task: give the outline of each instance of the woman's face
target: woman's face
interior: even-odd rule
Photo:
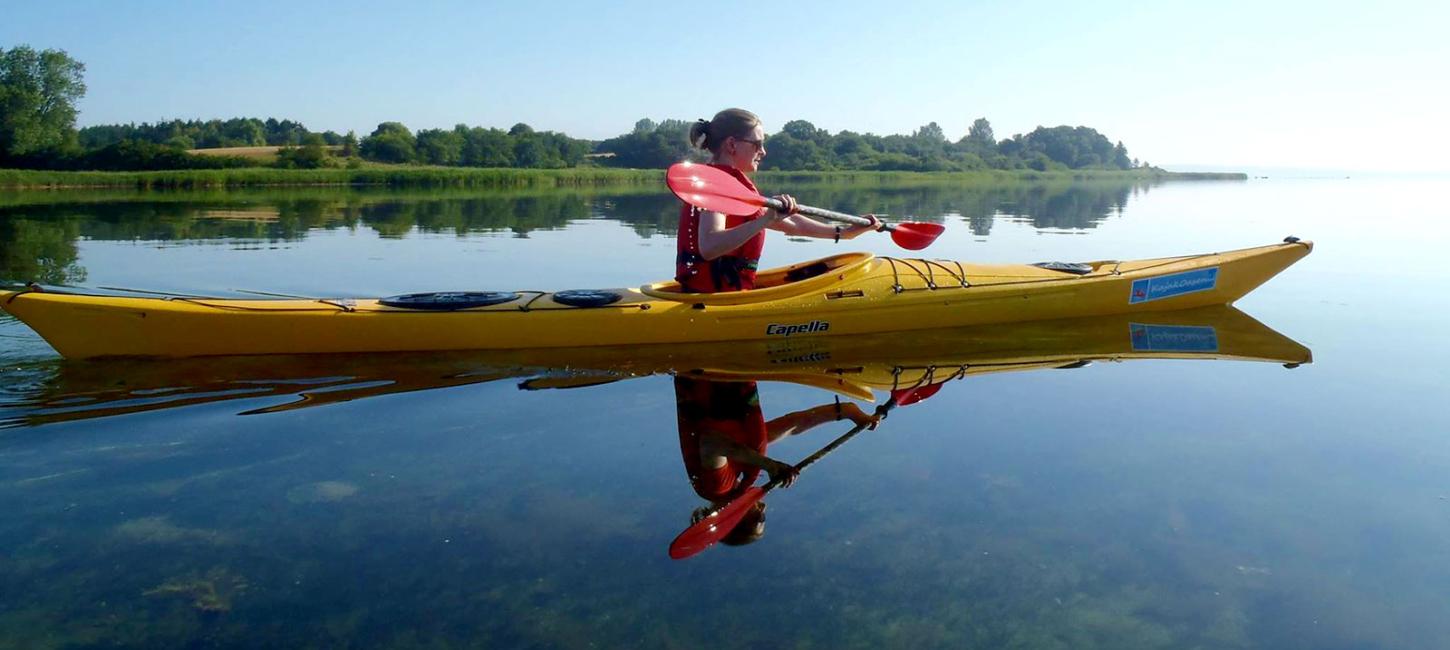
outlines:
[[[765,139],[762,127],[757,125],[748,136],[728,138],[721,150],[723,161],[744,172],[754,172],[758,170],[760,162],[766,156]]]

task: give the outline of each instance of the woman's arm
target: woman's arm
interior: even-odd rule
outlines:
[[[879,420],[878,416],[865,413],[853,402],[827,404],[787,414],[773,419],[766,423],[767,431],[767,440],[772,443],[783,437],[800,434],[824,423],[848,419],[852,420],[854,424],[874,427]]]
[[[802,214],[794,214],[769,227],[783,232],[789,235],[832,239],[837,237],[837,227],[817,220]],[[841,226],[839,232],[839,239],[852,239],[865,232],[874,230],[879,222],[873,215],[865,215],[872,221],[871,225],[859,225]]]
[[[701,436],[700,452],[702,456],[702,466],[714,469],[723,467],[726,458],[763,470],[774,480],[780,477],[783,487],[789,487],[799,473],[792,466],[764,455],[753,449],[742,445],[720,434],[706,433]]]
[[[794,214],[771,226],[772,229],[780,231],[788,235],[830,239],[835,237],[835,227],[801,214]]]
[[[726,215],[717,212],[701,211],[699,218],[699,245],[701,256],[707,260],[713,260],[739,247],[764,229],[781,220],[786,216],[768,209],[766,214],[731,228],[726,228]]]

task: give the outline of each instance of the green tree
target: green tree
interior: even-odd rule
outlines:
[[[351,158],[358,155],[358,140],[354,131],[349,130],[347,134],[343,136],[340,143],[341,147],[341,155],[345,158]]]
[[[989,147],[995,146],[996,142],[993,130],[989,121],[984,117],[975,119],[969,130],[967,137],[969,141]]]
[[[953,165],[947,158],[949,144],[944,131],[937,122],[931,122],[917,129],[906,142],[905,152],[919,161],[918,169],[922,171],[945,171],[951,169]]]
[[[641,169],[662,168],[693,157],[698,158],[686,139],[690,123],[681,120],[669,119],[657,123],[647,117],[636,122],[634,129],[629,133],[600,142],[595,149],[598,153],[613,153],[614,157],[606,159],[609,166]]]
[[[532,138],[516,138],[512,150],[517,166],[526,168],[541,166],[545,158],[545,154],[542,147],[538,141]]]
[[[265,126],[261,120],[254,118],[233,118],[220,123],[221,143],[216,146],[225,147],[236,147],[267,146]]]
[[[913,138],[933,145],[946,142],[946,137],[943,129],[937,123],[933,121],[921,127],[914,133]]]
[[[1113,149],[1112,166],[1124,170],[1131,168],[1133,165],[1126,148],[1121,141],[1118,141]]]
[[[969,129],[968,133],[958,144],[958,148],[969,154],[973,154],[985,160],[997,156],[997,144],[993,130],[988,120],[984,117],[975,120]]]
[[[831,138],[830,132],[816,127],[811,122],[804,120],[792,120],[783,125],[780,133],[788,135],[798,141],[814,143],[818,147],[829,147]]]
[[[869,140],[859,134],[849,131],[842,131],[834,136],[831,143],[833,156],[836,166],[846,169],[865,169],[870,167],[880,152],[872,147]]]
[[[300,123],[289,120],[278,120],[274,118],[268,118],[263,124],[264,138],[266,145],[274,146],[297,145],[302,144],[309,131]]]
[[[456,166],[462,162],[465,139],[454,130],[429,129],[419,131],[416,140],[417,154],[420,161],[429,164],[437,165]]]
[[[488,167],[513,167],[514,157],[512,140],[507,133],[499,129],[476,127],[470,129],[459,124],[454,130],[464,129],[464,147],[462,153],[462,164],[467,166]]]
[[[551,153],[550,167],[575,167],[584,161],[585,155],[591,151],[592,145],[587,141],[575,139],[558,132],[549,131],[541,134],[545,146]]]
[[[60,50],[36,51],[26,45],[6,50],[0,47],[0,158],[29,157],[74,146],[76,142],[74,124],[77,113],[75,104],[87,91],[83,79],[84,65]]]
[[[407,163],[416,159],[416,138],[403,124],[396,122],[385,122],[380,124],[369,136],[362,141],[360,148],[363,157],[372,160],[391,163]]]
[[[293,169],[316,169],[328,166],[328,156],[324,147],[325,141],[321,135],[310,133],[303,137],[302,146],[285,146],[279,150],[275,167]]]
[[[768,154],[761,165],[766,169],[789,170],[826,170],[831,168],[827,155],[827,150],[823,150],[815,141],[795,137],[791,132],[784,131],[771,138],[768,147]]]
[[[1037,156],[1042,156],[1053,164],[1047,167],[1076,169],[1112,166],[1117,158],[1114,145],[1096,130],[1086,127],[1057,126],[1052,128],[1040,127],[1025,135],[1017,135],[999,144],[999,152],[1024,163],[1037,170],[1045,165]],[[1126,148],[1122,152],[1126,157]]]

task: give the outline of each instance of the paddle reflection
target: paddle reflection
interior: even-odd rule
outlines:
[[[786,414],[766,422],[761,408],[759,387],[757,381],[712,379],[699,372],[674,378],[679,437],[683,462],[691,485],[697,494],[709,503],[693,510],[690,524],[696,524],[723,508],[755,485],[762,471],[783,487],[789,487],[800,473],[791,464],[769,457],[767,451],[769,445],[785,437],[802,434],[822,424],[847,419],[860,426],[872,426],[878,418],[864,412],[853,402],[834,402]],[[761,499],[750,505],[719,538],[720,543],[737,546],[754,542],[764,535],[766,503]]]

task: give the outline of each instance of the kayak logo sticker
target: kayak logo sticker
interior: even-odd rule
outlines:
[[[807,323],[782,325],[773,323],[767,325],[765,333],[768,336],[783,336],[787,337],[794,334],[807,333],[815,333],[824,332],[829,329],[829,323],[825,321],[814,320]]]
[[[1130,323],[1131,346],[1134,351],[1195,352],[1217,352],[1219,348],[1215,327],[1210,326],[1193,326],[1157,325]]]
[[[1131,283],[1129,305],[1215,289],[1219,267],[1210,268],[1136,280]]]

